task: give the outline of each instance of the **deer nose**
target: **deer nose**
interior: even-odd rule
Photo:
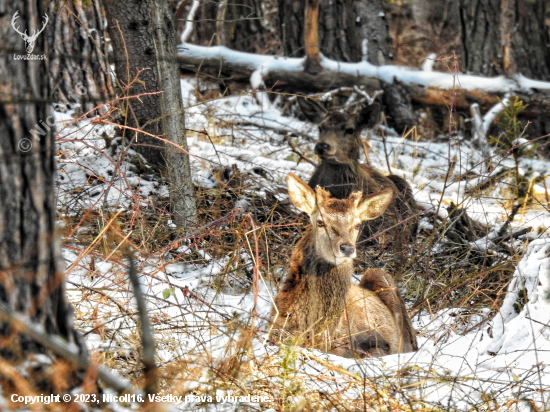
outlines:
[[[352,245],[344,244],[339,246],[341,251],[344,255],[349,257],[350,256],[355,252],[355,247]]]
[[[315,146],[315,153],[318,155],[322,155],[326,153],[331,149],[330,145],[324,142],[318,142]]]

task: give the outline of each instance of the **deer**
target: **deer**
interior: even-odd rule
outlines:
[[[363,129],[375,127],[380,115],[380,107],[377,102],[367,106],[355,113],[328,111],[316,101],[300,96],[298,102],[306,119],[319,126],[319,139],[315,146],[314,150],[320,161],[308,183],[311,188],[321,186],[337,199],[346,199],[353,191],[361,191],[365,197],[387,188],[393,190],[394,198],[382,216],[366,223],[363,228],[360,240],[372,239],[375,234],[379,234],[383,247],[401,254],[404,246],[411,243],[416,236],[418,221],[417,215],[419,211],[410,186],[404,179],[395,175],[385,175],[368,165],[359,163],[362,146],[360,134]]]
[[[360,191],[353,192],[345,199],[337,199],[321,187],[314,189],[291,172],[287,177],[288,192],[292,203],[301,211],[309,214],[310,224],[291,252],[289,275],[275,297],[270,319],[272,327],[269,338],[273,341],[287,336],[303,338],[304,345],[349,358],[361,358],[416,351],[418,347],[414,330],[404,302],[391,276],[381,269],[369,269],[365,271],[359,285],[353,283],[354,266],[353,261],[356,256],[356,242],[362,222],[377,219],[391,203],[394,191],[389,188],[364,197]]]
[[[12,26],[17,33],[21,35],[25,43],[26,50],[28,54],[32,53],[35,45],[36,40],[38,36],[45,28],[49,20],[49,18],[47,14],[44,15],[45,20],[41,29],[39,30],[35,30],[31,36],[27,35],[27,29],[24,33],[19,30],[19,27],[15,26],[19,11],[17,10],[13,17],[11,22]]]

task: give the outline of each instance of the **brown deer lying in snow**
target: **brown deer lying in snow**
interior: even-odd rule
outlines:
[[[385,246],[391,250],[401,251],[403,246],[411,242],[416,235],[418,208],[409,185],[404,179],[395,175],[386,176],[368,165],[359,163],[361,146],[360,134],[363,129],[372,127],[377,123],[381,110],[377,103],[367,106],[355,114],[328,111],[315,101],[299,96],[298,102],[306,118],[319,126],[319,140],[315,147],[315,152],[321,160],[309,182],[311,188],[321,186],[337,199],[346,199],[353,191],[361,191],[365,197],[387,188],[392,189],[394,198],[384,214],[377,219],[367,222],[364,226],[360,239],[364,240],[393,226],[383,236]]]
[[[272,336],[281,336],[286,330],[292,335],[303,335],[306,345],[346,357],[380,356],[417,350],[416,338],[404,303],[391,277],[381,269],[370,269],[366,271],[359,285],[354,284],[351,279],[354,272],[353,261],[356,255],[355,245],[362,221],[374,219],[381,215],[392,201],[393,194],[391,189],[385,189],[379,193],[364,197],[360,192],[354,192],[346,199],[335,199],[326,191],[318,186],[315,191],[291,172],[287,178],[290,199],[296,207],[310,216],[311,225],[292,251],[289,274],[282,288],[275,298],[271,314]]]

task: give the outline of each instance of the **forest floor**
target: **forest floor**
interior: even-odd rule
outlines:
[[[182,83],[193,175],[199,210],[199,229],[191,233],[177,232],[168,211],[168,186],[134,150],[123,148],[120,130],[100,119],[73,119],[72,113],[56,113],[56,120],[64,125],[58,136],[58,219],[61,226],[69,297],[76,310],[76,327],[83,333],[94,359],[140,385],[142,379],[140,357],[141,344],[135,304],[128,278],[128,244],[136,262],[154,330],[162,393],[177,396],[196,395],[177,405],[180,410],[230,411],[277,410],[547,410],[550,406],[550,253],[548,195],[550,161],[535,151],[516,159],[508,152],[495,150],[491,171],[463,129],[427,138],[415,128],[405,137],[382,125],[363,136],[370,144],[367,160],[379,170],[400,175],[409,182],[422,211],[418,236],[405,263],[382,251],[366,251],[361,257],[363,267],[383,267],[395,276],[409,308],[420,346],[418,352],[359,360],[347,359],[291,344],[278,346],[267,340],[272,299],[286,273],[291,250],[307,221],[289,202],[284,181],[290,171],[307,181],[317,160],[312,152],[318,129],[301,119],[296,104],[283,108],[287,98],[262,107],[251,91],[220,98],[217,84],[186,78]],[[489,235],[466,240],[454,222],[453,205],[459,205],[475,223],[488,229]],[[516,185],[520,178],[529,185],[529,200],[510,217],[518,201]],[[218,398],[228,396],[265,395],[264,402]],[[499,233],[525,233],[495,241],[501,227],[508,225]]]

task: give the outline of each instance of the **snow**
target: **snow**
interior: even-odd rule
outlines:
[[[353,360],[297,347],[295,375],[311,388],[335,394],[352,374],[370,379],[374,387],[392,385],[400,389],[389,396],[397,400],[417,399],[420,405],[456,410],[478,410],[490,404],[517,401],[516,410],[527,410],[529,402],[544,409],[549,406],[550,368],[548,354],[550,348],[550,241],[543,236],[530,242],[516,269],[501,307],[495,319],[487,320],[490,311],[453,308],[434,313],[421,312],[412,320],[419,333],[419,352],[393,355],[378,359]],[[186,380],[187,390],[208,384],[206,365],[226,359],[237,337],[226,330],[232,319],[251,321],[265,331],[275,289],[261,277],[257,280],[258,293],[243,292],[230,285],[215,287],[219,274],[225,274],[235,256],[250,266],[254,261],[252,250],[245,248],[222,258],[214,259],[200,244],[180,245],[179,253],[196,253],[203,259],[193,264],[178,262],[164,256],[136,256],[152,319],[162,319],[171,330],[155,330],[158,360],[162,365],[183,360],[202,371],[199,378]],[[195,92],[200,86],[197,80],[182,81],[191,163],[195,184],[215,188],[219,183],[211,172],[216,168],[233,166],[255,177],[249,190],[262,197],[268,189],[282,200],[286,199],[284,179],[290,171],[307,180],[314,166],[298,161],[283,136],[293,136],[302,152],[311,155],[317,131],[314,126],[283,114],[277,104],[266,105],[254,97],[262,84],[261,74],[253,74],[253,89],[250,93],[203,102],[197,100]],[[506,193],[500,188],[481,198],[468,197],[466,191],[486,179],[477,150],[459,135],[443,141],[413,141],[399,137],[386,137],[385,142],[375,134],[371,138],[370,160],[379,170],[386,170],[385,143],[393,173],[408,179],[421,208],[444,219],[448,216],[445,207],[452,202],[466,208],[473,219],[500,226],[506,219]],[[104,135],[114,137],[114,126],[85,120],[74,123],[70,114],[55,113],[55,121],[66,126],[60,131],[59,149],[67,155],[59,157],[58,202],[63,213],[69,214],[100,207],[127,212],[136,207],[149,207],[156,197],[167,197],[167,188],[152,177],[134,172],[129,158],[119,159],[119,150],[106,157]],[[131,292],[123,280],[126,270],[122,262],[95,260],[95,275],[90,275],[91,256],[85,256],[68,275],[68,293],[75,306],[90,349],[107,352],[114,356],[129,356],[134,352],[136,323],[133,316],[125,316],[111,300],[116,300],[129,313],[136,312]],[[450,75],[424,71],[399,70],[391,65],[379,69],[362,62],[351,65],[340,64],[339,70],[357,70],[386,79],[394,77],[444,87],[449,85]],[[300,67],[304,60],[250,55],[251,69],[262,74],[281,65],[290,70]],[[280,358],[284,349],[267,345],[266,334],[253,339],[247,359],[262,362]],[[514,228],[530,226],[548,228],[550,224],[549,212],[534,207],[519,214],[512,224]],[[523,160],[522,167],[547,176],[548,160],[538,157]],[[237,410],[238,406],[181,404],[180,410]],[[79,253],[67,238],[63,254],[68,267],[77,260]],[[219,47],[199,49],[207,53],[218,53],[226,58],[241,58],[245,54]],[[486,89],[515,86],[508,78],[484,79]],[[354,385],[341,396],[351,401],[362,395]],[[461,87],[473,87],[476,77],[459,75]],[[267,379],[263,371],[255,368],[248,379]],[[328,369],[325,360],[346,370],[348,374]],[[449,159],[455,159],[455,168],[445,182]],[[245,209],[250,205],[245,197],[235,207]],[[104,327],[112,340],[102,338],[98,331]],[[422,218],[421,227],[430,228],[433,222]],[[331,373],[332,379],[322,380],[313,377]],[[525,305],[519,302],[524,289],[527,297]],[[102,291],[105,296],[86,292],[93,289]],[[323,64],[330,68],[333,62],[323,58]],[[521,78],[522,87],[533,83]],[[500,159],[500,165],[508,165],[509,159]],[[277,387],[280,378],[270,378]],[[196,53],[199,46],[192,46],[191,52]],[[190,299],[190,292],[201,299]]]
[[[389,65],[381,66],[375,66],[365,61],[354,63],[337,62],[321,55],[321,67],[336,72],[345,73],[362,79],[375,78],[392,83],[394,79],[407,83],[411,83],[426,87],[436,87],[444,89],[450,89],[457,87],[467,90],[476,90],[488,92],[508,92],[520,91],[529,93],[538,90],[550,90],[550,82],[533,80],[520,75],[509,78],[502,76],[497,76],[491,78],[461,73],[454,73],[436,72],[429,70],[420,70],[413,68]],[[223,46],[208,47],[185,43],[178,46],[178,55],[182,58],[187,58],[200,61],[204,59],[217,60],[226,64],[242,67],[251,72],[260,71],[263,76],[267,76],[272,70],[283,73],[291,73],[302,72],[304,68],[305,58],[290,58],[275,56],[253,54],[235,51]],[[256,78],[254,82],[259,82]]]

